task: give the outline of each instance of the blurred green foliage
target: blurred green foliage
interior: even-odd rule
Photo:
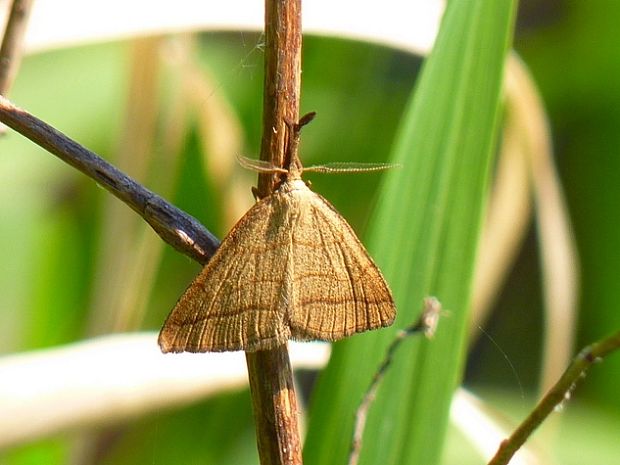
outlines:
[[[321,377],[312,406],[305,455],[307,464],[342,464],[349,452],[353,418],[361,398],[397,328],[404,328],[417,318],[424,296],[436,296],[451,317],[443,320],[432,342],[421,337],[407,344],[394,356],[392,366],[379,388],[365,428],[360,464],[438,463],[444,444],[444,434],[453,393],[461,378],[461,367],[465,357],[469,304],[480,227],[482,223],[490,169],[495,151],[504,65],[512,38],[513,3],[478,0],[449,4],[433,50],[425,64],[401,121],[390,160],[403,166],[386,174],[367,241],[370,252],[374,254],[392,288],[398,312],[395,324],[389,330],[363,335],[335,344],[330,362]]]
[[[616,26],[620,17],[620,3],[608,0],[597,0],[590,2],[562,2],[552,11],[553,15],[534,28],[525,26],[517,42],[518,49],[532,69],[548,108],[556,149],[556,160],[563,178],[580,254],[583,280],[578,344],[584,345],[606,333],[620,327],[620,289],[617,278],[620,267],[620,210],[617,205],[620,194],[620,89],[617,78],[620,74],[620,48],[617,41]],[[602,367],[592,370],[583,386],[583,394],[593,401],[601,401],[603,405],[613,405],[620,413],[620,398],[617,394],[620,386],[620,356],[609,357]]]
[[[616,208],[620,194],[620,131],[620,88],[615,77],[620,75],[620,49],[615,38],[615,25],[620,17],[620,4],[612,1],[574,2],[550,2],[529,0],[522,3],[515,41],[515,48],[525,61],[538,85],[547,110],[552,132],[556,162],[567,199],[581,263],[581,307],[577,349],[620,327],[620,297],[616,270],[620,269],[620,210]],[[515,366],[517,374],[513,374],[493,343],[481,337],[470,362],[468,379],[472,384],[499,383],[508,388],[515,386],[515,376],[519,377],[526,388],[535,388],[540,350],[540,335],[542,318],[539,262],[535,227],[532,231],[514,268],[496,307],[503,310],[496,312],[487,329],[506,353]],[[578,390],[578,397],[620,409],[620,399],[617,394],[620,383],[620,356],[611,356],[600,366],[593,369]]]

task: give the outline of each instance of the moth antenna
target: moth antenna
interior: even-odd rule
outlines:
[[[274,166],[272,163],[262,160],[252,159],[241,155],[237,155],[237,160],[240,165],[245,168],[254,171],[264,173],[278,173],[287,174],[288,172],[286,169]]]
[[[392,163],[366,163],[344,162],[335,162],[321,165],[316,165],[304,168],[304,171],[318,172],[321,173],[352,173],[369,172],[380,171],[395,168],[399,168],[403,165]]]

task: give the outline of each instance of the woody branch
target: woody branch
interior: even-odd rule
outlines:
[[[100,157],[28,112],[18,108],[5,98],[0,95],[0,121],[80,171],[102,186],[143,217],[161,238],[180,252],[203,264],[207,262],[219,245],[218,239],[194,218],[149,190]]]
[[[510,436],[501,443],[494,457],[489,461],[487,465],[507,465],[517,451],[550,414],[555,408],[567,399],[575,388],[576,384],[583,378],[585,373],[593,364],[614,352],[620,349],[620,330],[586,347],[576,356],[560,378],[551,388],[539,402],[535,408]]]
[[[301,74],[301,0],[266,0],[265,5],[265,74],[263,104],[263,133],[261,147],[261,159],[279,167],[284,165],[284,150],[286,143],[286,121],[298,121]],[[298,429],[297,404],[287,347],[283,345],[274,349],[246,354],[261,465],[298,465],[302,464],[301,445]],[[272,193],[277,181],[277,174],[261,173],[258,178],[257,195],[263,197]]]
[[[13,0],[10,9],[0,50],[0,95],[7,95],[21,62],[23,43],[28,20],[32,6],[33,0]]]

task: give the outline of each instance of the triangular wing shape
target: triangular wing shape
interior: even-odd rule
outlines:
[[[301,202],[305,207],[293,231],[293,269],[293,302],[289,315],[292,338],[299,340],[337,340],[352,334],[390,325],[395,317],[395,308],[391,292],[382,275],[349,225],[331,205],[320,195],[308,190],[299,194],[309,196],[308,200]]]
[[[290,229],[282,218],[286,212],[274,196],[269,196],[255,204],[233,228],[226,237],[213,257],[181,297],[167,319],[160,333],[158,342],[163,352],[195,352],[240,350],[253,351],[271,348],[284,343],[290,338],[290,331],[286,319],[285,285],[287,261],[290,256]]]

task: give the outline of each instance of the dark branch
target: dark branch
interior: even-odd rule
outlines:
[[[147,189],[103,159],[29,113],[16,107],[5,98],[0,96],[0,121],[10,127],[94,180],[130,207],[146,220],[161,238],[180,252],[203,264],[207,262],[219,245],[219,240],[194,218]]]

